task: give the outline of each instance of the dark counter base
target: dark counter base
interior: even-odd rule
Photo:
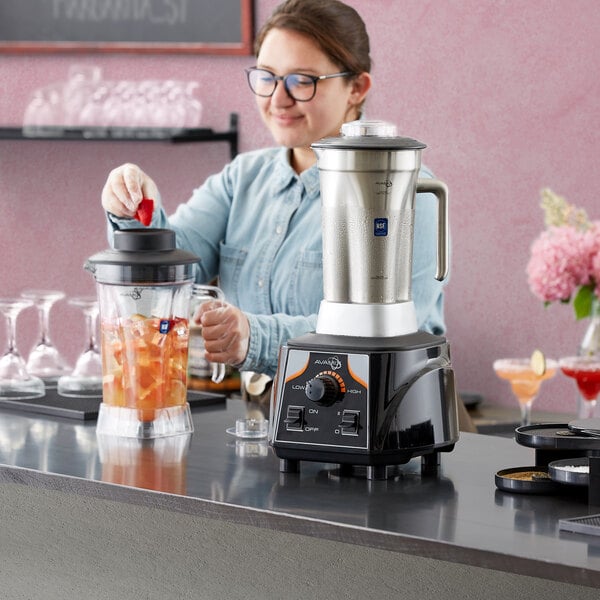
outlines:
[[[398,468],[391,479],[381,481],[343,475],[335,464],[304,462],[299,474],[280,474],[278,459],[265,442],[241,442],[224,432],[250,408],[242,402],[228,400],[226,406],[194,410],[195,433],[180,463],[167,461],[174,451],[165,441],[147,446],[136,470],[114,469],[115,456],[98,445],[93,425],[64,419],[36,418],[0,411],[0,432],[4,443],[0,446],[1,550],[12,580],[19,580],[19,565],[35,564],[40,571],[56,569],[57,557],[72,555],[71,537],[87,538],[90,547],[77,546],[84,572],[92,564],[120,552],[123,564],[131,564],[133,580],[143,578],[144,566],[136,573],[132,564],[146,556],[166,555],[170,565],[195,559],[198,572],[188,573],[188,581],[199,583],[202,573],[214,593],[206,598],[241,598],[241,588],[227,597],[224,579],[217,585],[224,564],[241,569],[252,582],[264,582],[266,593],[255,598],[355,597],[344,588],[329,590],[324,569],[332,568],[361,591],[363,578],[378,593],[403,588],[396,582],[420,573],[411,594],[427,580],[440,598],[448,597],[443,588],[472,591],[472,597],[495,597],[489,591],[513,585],[536,585],[545,598],[582,597],[600,587],[600,538],[558,531],[558,520],[590,514],[585,495],[537,496],[504,493],[494,487],[494,473],[502,468],[530,464],[534,451],[518,446],[513,440],[463,433],[453,452],[443,453],[436,477],[422,476],[420,458]],[[51,551],[37,550],[36,529],[54,528]],[[274,582],[287,577],[297,585],[290,595],[277,594]],[[319,597],[311,583],[314,579],[331,593]],[[117,546],[124,536],[131,541],[122,552]],[[352,573],[345,571],[346,564],[364,564]],[[132,446],[123,445],[122,453],[131,460]],[[480,581],[494,586],[481,596]],[[258,573],[255,555],[266,561]],[[234,537],[240,526],[247,537]],[[373,573],[382,574],[376,586]],[[131,479],[143,472],[146,479]],[[37,563],[36,553],[47,558]],[[72,570],[68,581],[79,576]],[[440,573],[450,578],[444,585]],[[234,586],[242,583],[234,574]],[[120,589],[118,597],[130,597]],[[117,523],[124,531],[115,534]]]

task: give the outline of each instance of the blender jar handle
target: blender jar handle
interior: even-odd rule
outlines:
[[[437,268],[435,278],[441,282],[447,277],[448,273],[449,239],[448,210],[448,190],[446,185],[439,180],[426,178],[418,178],[416,189],[417,193],[431,193],[435,195],[438,201],[437,232]]]
[[[225,296],[222,290],[218,287],[210,285],[198,284],[194,284],[192,288],[192,296],[197,299],[206,300],[212,299],[220,301],[225,301]],[[221,383],[225,376],[225,372],[226,368],[224,363],[212,363],[212,373],[211,380],[215,383]]]

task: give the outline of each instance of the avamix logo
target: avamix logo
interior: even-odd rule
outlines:
[[[333,370],[339,370],[342,366],[341,362],[337,356],[332,356],[325,359],[319,359],[315,360],[315,365],[324,365],[329,366]]]
[[[391,187],[393,184],[391,180],[387,179],[384,180],[375,182],[377,186],[378,185],[383,186],[387,188]]]

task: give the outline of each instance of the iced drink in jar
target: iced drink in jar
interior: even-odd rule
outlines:
[[[181,406],[186,403],[189,328],[187,319],[181,317],[165,318],[135,314],[131,316],[112,320],[101,320],[101,338],[103,369],[103,401],[106,405],[138,409],[139,421],[149,422],[154,420],[157,409]]]

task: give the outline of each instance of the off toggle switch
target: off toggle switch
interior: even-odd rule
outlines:
[[[360,411],[352,410],[344,410],[342,414],[342,420],[339,426],[341,434],[342,435],[358,436],[358,434],[360,423]]]
[[[297,406],[288,406],[287,411],[286,417],[284,421],[287,431],[302,431],[304,426],[304,408]]]

